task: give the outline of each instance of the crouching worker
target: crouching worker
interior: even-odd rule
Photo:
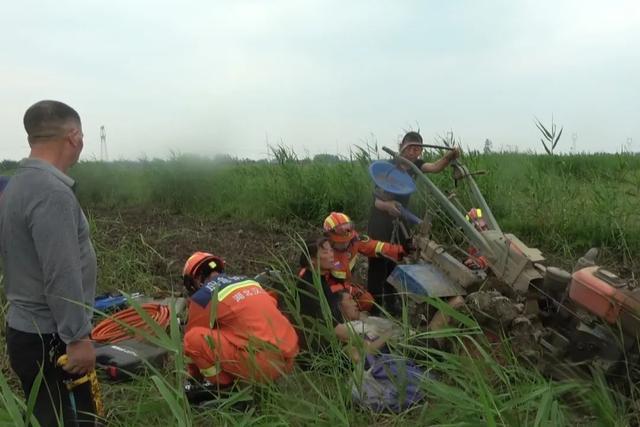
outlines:
[[[352,271],[356,264],[358,253],[370,258],[386,258],[398,262],[406,252],[403,246],[371,239],[364,235],[360,235],[356,232],[352,221],[345,213],[333,212],[324,219],[323,229],[333,248],[336,265],[331,271],[335,283],[331,285],[334,291],[346,290],[351,294],[362,311],[371,311],[374,300],[372,294],[353,282]]]
[[[277,307],[276,301],[255,281],[243,276],[232,276],[224,273],[224,260],[210,253],[196,252],[186,262],[183,272],[184,285],[189,295],[188,318],[184,340],[184,352],[192,364],[190,371],[196,366],[200,374],[210,382],[220,387],[231,386],[236,379],[261,382],[273,380],[291,371],[298,348],[298,338],[293,327]]]

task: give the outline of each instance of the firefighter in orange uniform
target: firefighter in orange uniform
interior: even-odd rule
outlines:
[[[336,262],[336,266],[331,272],[332,280],[331,287],[333,292],[337,292],[343,289],[347,291],[352,295],[361,311],[370,311],[373,305],[374,298],[371,294],[360,286],[352,282],[352,271],[356,263],[358,254],[368,257],[384,257],[398,262],[405,253],[404,246],[370,239],[368,236],[360,235],[355,231],[353,223],[345,213],[333,212],[324,219],[323,229],[331,244]]]
[[[201,374],[211,383],[223,386],[231,385],[236,378],[257,381],[273,380],[290,371],[298,351],[298,338],[292,325],[279,310],[275,299],[271,296],[255,281],[243,276],[232,276],[224,273],[224,259],[205,252],[196,252],[186,262],[183,272],[184,284],[190,296],[188,304],[188,319],[184,341],[184,352],[192,364],[190,371],[196,366]]]

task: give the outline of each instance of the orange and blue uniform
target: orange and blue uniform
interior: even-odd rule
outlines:
[[[373,306],[374,298],[370,292],[352,282],[352,271],[357,261],[357,255],[361,254],[370,258],[384,258],[397,261],[402,257],[405,252],[403,246],[371,239],[367,236],[361,236],[355,231],[353,223],[349,216],[341,212],[332,212],[324,219],[323,228],[333,248],[336,265],[331,272],[333,284],[332,289],[335,292],[344,288],[350,292],[361,311],[370,311]]]
[[[291,323],[278,309],[276,300],[271,296],[255,281],[243,276],[232,276],[221,274],[204,285],[190,297],[184,347],[185,354],[199,370],[210,382],[225,385],[232,383],[235,378],[240,378],[261,381],[273,380],[292,369],[294,359],[298,352],[298,337]]]
[[[352,282],[352,271],[356,264],[358,255],[361,254],[369,258],[380,257],[386,258],[397,261],[403,256],[404,250],[401,245],[393,244],[371,239],[366,236],[361,236],[354,232],[354,236],[349,245],[343,250],[334,247],[334,257],[336,261],[336,267],[331,270],[332,282],[332,290],[335,288],[334,292],[340,290],[340,286],[346,288],[352,295],[356,301],[360,310],[369,312],[373,305],[374,298],[368,291]]]

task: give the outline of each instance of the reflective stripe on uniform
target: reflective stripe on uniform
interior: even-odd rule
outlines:
[[[376,255],[381,255],[384,247],[384,243],[382,242],[377,242],[376,246],[375,247],[375,251]]]
[[[353,256],[349,263],[349,270],[351,270],[352,271],[357,261],[357,256]]]
[[[223,300],[236,290],[252,286],[258,287],[262,289],[262,287],[258,283],[253,280],[245,280],[240,282],[227,286],[217,293],[217,298],[219,302]]]
[[[216,365],[209,366],[211,367],[200,369],[200,371],[204,377],[213,377],[217,375],[220,371]]]
[[[338,279],[345,279],[346,277],[346,273],[342,271],[338,270],[332,270],[331,272],[332,276],[333,276]]]

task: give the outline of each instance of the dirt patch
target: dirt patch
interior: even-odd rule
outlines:
[[[305,230],[301,227],[287,228],[270,223],[260,224],[241,223],[229,220],[223,221],[188,216],[166,212],[152,212],[142,209],[128,209],[119,211],[87,210],[95,226],[94,239],[104,248],[118,248],[126,238],[156,255],[150,257],[153,261],[151,268],[155,275],[163,276],[173,279],[180,276],[184,262],[195,251],[207,251],[221,256],[227,261],[227,271],[240,274],[253,275],[262,271],[277,259],[285,260],[289,265],[295,265],[300,251],[296,243],[297,234],[307,237],[315,230]]]
[[[266,221],[260,224],[226,220],[221,221],[203,217],[197,217],[163,211],[151,211],[141,208],[130,208],[120,210],[88,209],[87,213],[95,225],[93,239],[97,245],[99,257],[109,251],[133,244],[145,252],[132,254],[133,261],[150,263],[147,273],[154,277],[154,286],[166,289],[179,282],[184,261],[197,250],[212,252],[223,257],[227,262],[227,271],[234,274],[256,275],[277,260],[286,262],[296,271],[299,253],[300,236],[307,238],[320,233],[320,227],[315,228],[311,225],[277,223]],[[602,256],[602,264],[626,277],[637,277],[638,271],[616,263],[614,258],[606,250]],[[367,261],[361,256],[354,274],[360,283],[366,282]],[[545,254],[557,264],[570,270],[573,262],[550,253]]]

